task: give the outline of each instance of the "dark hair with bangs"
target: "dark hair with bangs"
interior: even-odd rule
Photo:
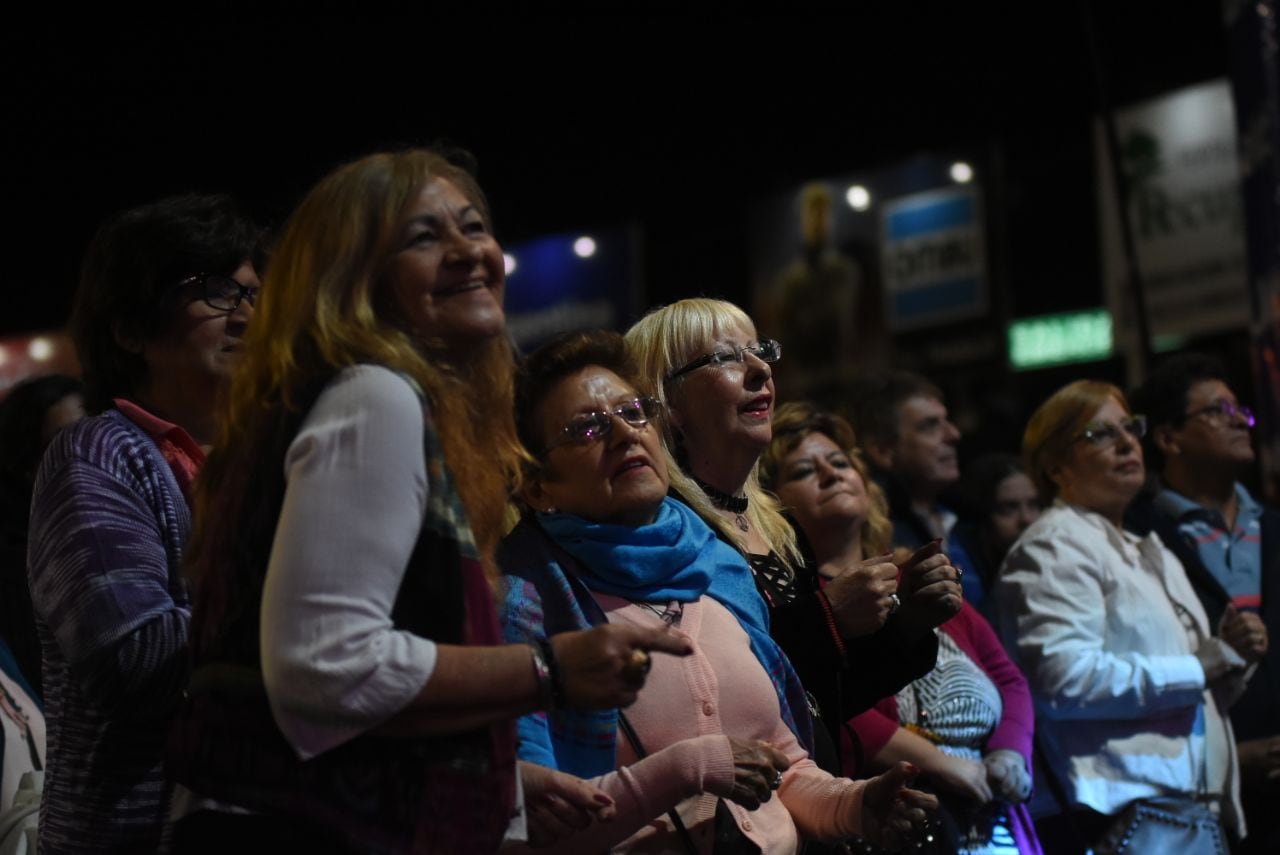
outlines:
[[[518,437],[534,458],[546,442],[536,423],[538,408],[559,382],[589,366],[598,366],[612,372],[643,395],[651,395],[646,382],[622,335],[613,331],[597,331],[565,333],[552,338],[528,356],[518,368],[515,383],[515,418]]]
[[[262,231],[242,215],[226,195],[185,195],[171,197],[120,212],[101,226],[88,247],[72,311],[70,330],[83,371],[85,404],[89,413],[100,412],[111,406],[111,399],[133,391],[146,377],[147,367],[141,355],[124,347],[121,341],[150,341],[160,337],[173,321],[176,304],[172,299],[172,287],[186,277],[201,273],[229,275],[248,260],[261,272],[265,253]]]

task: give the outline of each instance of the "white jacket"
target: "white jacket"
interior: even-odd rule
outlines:
[[[1206,687],[1205,674],[1194,652],[1211,634],[1207,619],[1180,563],[1154,533],[1143,539],[1118,529],[1101,515],[1058,502],[1024,533],[1006,558],[995,590],[1004,642],[1029,679],[1038,714],[1038,733],[1054,773],[1074,802],[1111,816],[1135,799],[1171,794],[1194,794],[1202,789],[1223,794],[1224,825],[1243,835],[1235,743],[1225,711]],[[1223,655],[1243,669],[1244,662],[1228,647]]]

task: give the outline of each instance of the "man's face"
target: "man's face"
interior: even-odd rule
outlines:
[[[1238,411],[1239,403],[1233,392],[1221,380],[1205,380],[1193,384],[1188,390],[1184,422],[1180,425],[1162,427],[1160,437],[1167,458],[1177,458],[1187,467],[1236,467],[1253,463],[1254,457],[1248,419]]]
[[[899,438],[893,449],[892,472],[906,483],[913,493],[938,492],[958,480],[959,474],[956,446],[961,433],[947,418],[947,409],[938,399],[928,396],[916,396],[904,401],[898,405]]]

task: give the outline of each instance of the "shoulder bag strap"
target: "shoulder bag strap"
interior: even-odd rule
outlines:
[[[619,724],[634,752],[638,758],[643,759],[647,754],[637,734],[625,714],[621,709],[617,712]],[[673,808],[667,811],[668,816],[690,855],[697,855],[699,850],[676,810]]]

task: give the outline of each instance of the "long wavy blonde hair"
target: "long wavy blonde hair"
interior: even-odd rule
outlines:
[[[411,377],[425,393],[444,452],[486,566],[493,573],[492,550],[503,532],[507,484],[515,477],[524,454],[514,430],[512,397],[514,361],[509,341],[501,335],[483,344],[464,360],[457,360],[440,341],[425,341],[410,334],[381,287],[384,268],[397,250],[406,215],[425,185],[435,179],[449,180],[468,198],[489,226],[489,206],[472,175],[437,152],[422,149],[372,155],[336,169],[310,191],[288,220],[269,266],[231,389],[218,441],[202,472],[196,495],[197,521],[187,556],[200,620],[193,622],[193,644],[214,644],[226,624],[243,620],[242,639],[257,620],[256,607],[283,494],[283,454],[322,387],[345,367],[365,363],[380,364]]]
[[[728,301],[692,297],[652,311],[630,328],[625,337],[649,383],[664,406],[669,409],[674,398],[679,403],[681,381],[668,382],[667,377],[674,370],[704,353],[708,343],[732,327],[754,332],[756,326],[742,309]],[[757,472],[754,467],[744,488],[749,503],[746,515],[751,525],[784,562],[793,567],[802,562],[793,530],[781,513],[776,499],[760,485]],[[670,420],[664,420],[664,445],[672,486],[723,538],[745,550],[742,536],[719,515],[705,493],[679,463],[679,438],[671,432]]]

